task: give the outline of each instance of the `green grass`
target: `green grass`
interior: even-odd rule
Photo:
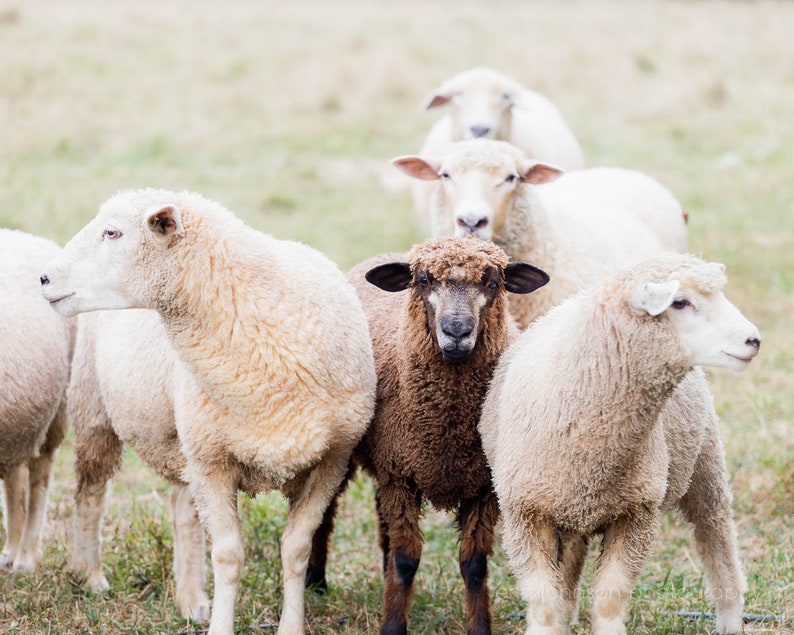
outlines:
[[[657,177],[678,195],[690,216],[690,250],[728,265],[730,297],[764,333],[762,353],[746,373],[710,372],[733,490],[741,556],[748,580],[746,612],[794,616],[794,382],[794,187],[794,58],[791,53],[794,5],[777,2],[563,2],[333,2],[134,2],[0,0],[0,223],[66,242],[117,189],[149,186],[196,190],[222,202],[257,229],[314,245],[346,268],[376,252],[401,250],[422,239],[403,179],[387,162],[393,156],[415,152],[434,117],[417,109],[427,92],[452,73],[480,63],[496,66],[558,102],[582,142],[591,164],[631,166]],[[130,451],[112,489],[104,529],[104,561],[112,591],[100,597],[84,591],[68,568],[74,485],[71,436],[59,453],[46,529],[45,560],[35,575],[17,577],[0,571],[0,633],[178,633],[188,628],[174,608],[168,487]],[[327,597],[308,597],[307,616],[310,633],[357,633],[378,631],[382,585],[370,482],[360,478],[346,495],[333,544]],[[677,618],[676,611],[713,611],[687,530],[675,516],[665,518],[656,549],[633,596],[630,631],[659,634],[713,632],[714,621]],[[240,501],[248,556],[237,608],[237,633],[272,632],[251,627],[277,622],[281,599],[278,540],[285,521],[285,503],[277,493]],[[428,509],[423,526],[426,543],[409,624],[415,633],[458,633],[465,630],[455,531],[448,516]],[[523,604],[498,544],[489,574],[497,633],[523,633]],[[794,623],[748,623],[748,633],[794,633]],[[587,632],[589,564],[578,633]]]

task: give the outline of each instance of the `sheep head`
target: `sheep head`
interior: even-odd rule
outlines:
[[[474,350],[486,325],[495,326],[489,319],[489,313],[494,313],[499,327],[504,329],[507,316],[504,292],[530,293],[548,282],[549,278],[545,272],[527,263],[519,262],[508,264],[508,257],[496,245],[484,241],[448,237],[429,240],[411,250],[408,255],[408,262],[395,262],[378,265],[364,274],[367,281],[386,291],[399,292],[408,289],[412,295],[409,310],[413,307],[424,312],[422,317],[412,314],[408,318],[420,322],[446,361],[457,362],[467,359]]]
[[[726,282],[723,264],[704,262],[692,256],[682,257],[657,258],[637,266],[629,275],[630,282],[623,290],[626,303],[633,313],[657,321],[666,329],[671,329],[686,362],[692,366],[706,365],[740,371],[746,368],[759,351],[761,342],[758,330],[726,297],[723,292]]]
[[[167,249],[184,235],[184,228],[179,208],[173,204],[146,198],[157,190],[120,192],[103,204],[97,216],[69,241],[60,257],[47,265],[41,277],[42,295],[59,314],[70,317],[78,313],[103,309],[154,308],[155,301],[147,291],[157,284],[157,272],[153,270],[143,271],[141,265],[150,251]]]
[[[448,107],[452,131],[452,139],[458,141],[467,139],[482,138],[505,140],[510,138],[513,107],[520,93],[523,89],[519,83],[507,76],[489,68],[477,67],[460,73],[450,78],[428,94],[423,103],[422,107],[427,110],[440,107]]]
[[[438,180],[432,212],[434,225],[439,235],[450,234],[460,236],[473,235],[486,240],[498,240],[504,233],[509,213],[517,198],[522,195],[525,184],[540,184],[556,179],[563,171],[549,164],[530,160],[517,148],[505,142],[481,139],[456,143],[442,159],[415,155],[399,157],[392,160],[393,165],[411,177],[423,180]]]

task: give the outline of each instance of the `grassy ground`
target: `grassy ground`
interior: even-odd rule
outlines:
[[[117,189],[147,186],[197,190],[228,205],[253,226],[278,236],[301,239],[323,250],[345,268],[373,253],[403,249],[423,237],[412,216],[405,184],[386,160],[416,150],[433,117],[417,109],[426,92],[452,73],[477,64],[493,65],[548,95],[561,106],[593,164],[641,168],[674,189],[690,214],[691,250],[728,265],[730,295],[765,335],[761,356],[745,374],[711,373],[733,488],[742,559],[748,577],[747,612],[794,616],[794,395],[794,250],[794,54],[794,4],[777,2],[417,2],[192,2],[0,1],[0,226],[16,227],[64,242],[94,215],[99,204]],[[112,590],[100,598],[84,592],[68,569],[73,484],[71,443],[58,455],[46,535],[46,560],[36,575],[16,577],[0,572],[0,633],[179,633],[188,627],[174,611],[167,487],[130,452],[112,490],[105,527],[105,562]],[[308,599],[309,632],[361,633],[377,630],[382,586],[372,516],[372,487],[363,479],[348,493],[332,553],[329,597]],[[701,567],[679,519],[669,517],[633,600],[630,628],[635,633],[698,633],[713,630],[714,621],[676,618],[675,611],[713,611],[704,589]],[[277,620],[281,595],[277,544],[286,509],[278,494],[242,500],[248,558],[237,611],[237,632],[248,633]],[[448,633],[464,631],[455,537],[449,518],[429,510],[424,525],[426,542],[410,624],[413,632]],[[497,632],[522,633],[521,602],[501,551],[496,553],[490,572]],[[794,622],[747,624],[750,633],[794,633]]]

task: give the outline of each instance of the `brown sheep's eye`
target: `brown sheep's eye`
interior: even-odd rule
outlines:
[[[498,280],[490,280],[487,286],[491,289],[495,289],[498,285]]]
[[[429,284],[428,279],[427,277],[423,275],[419,275],[417,279],[418,283],[422,286],[424,287],[428,285]]]

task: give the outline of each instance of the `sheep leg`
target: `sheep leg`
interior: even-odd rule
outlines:
[[[477,498],[462,501],[459,508],[458,519],[460,538],[459,565],[466,588],[466,599],[468,619],[467,635],[485,635],[491,632],[490,596],[487,581],[487,559],[492,553],[494,536],[493,529],[499,517],[497,498],[491,490]]]
[[[565,533],[561,535],[561,556],[560,560],[562,577],[565,590],[566,614],[566,619],[569,625],[575,625],[578,621],[578,616],[581,576],[585,561],[589,542],[587,538],[578,534]]]
[[[375,497],[376,513],[378,525],[378,543],[382,553],[382,569],[385,578],[388,571],[389,555],[390,543],[389,538],[388,527],[384,520],[381,510],[380,494],[376,484]]]
[[[6,542],[0,555],[0,563],[6,567],[13,567],[19,551],[28,510],[28,463],[23,463],[8,471],[4,478],[4,521],[6,533]]]
[[[598,561],[592,587],[593,603],[591,620],[593,635],[625,635],[631,594],[644,564],[654,544],[658,526],[658,512],[648,507],[642,506],[634,510],[632,514],[621,517],[607,528],[604,534],[601,555]]]
[[[742,632],[743,595],[746,589],[746,583],[740,565],[736,542],[736,536],[731,507],[732,496],[727,482],[722,449],[716,428],[712,426],[707,432],[702,451],[698,458],[688,491],[679,502],[680,508],[687,521],[692,524],[696,549],[703,563],[709,591],[715,602],[717,615],[716,632],[720,635],[732,634]]]
[[[83,583],[94,592],[103,592],[110,588],[102,569],[101,558],[101,528],[108,482],[121,463],[122,443],[113,431],[108,421],[104,426],[81,426],[79,420],[75,427],[75,470],[77,479],[75,528],[73,557],[71,566],[72,570],[82,572],[85,576]]]
[[[298,491],[289,497],[290,503],[286,524],[281,541],[281,546],[284,592],[284,605],[279,623],[278,634],[283,635],[299,634],[304,632],[304,584],[314,534],[322,521],[323,515],[349,472],[350,449],[343,452],[338,450],[329,452],[317,466],[313,468]]]
[[[63,401],[48,429],[46,438],[39,456],[28,461],[28,493],[27,512],[19,552],[13,564],[14,571],[32,571],[42,556],[41,539],[45,521],[51,472],[55,452],[65,436],[67,428],[65,401]]]
[[[420,561],[422,549],[422,538],[419,524],[421,504],[421,494],[404,483],[397,483],[393,480],[379,490],[379,508],[382,523],[387,530],[389,548],[385,576],[383,622],[380,635],[404,635],[407,631],[407,618],[413,595],[413,581]]]
[[[326,569],[330,539],[334,528],[334,523],[340,497],[345,490],[355,471],[355,465],[351,462],[341,485],[328,506],[324,514],[320,525],[314,535],[312,542],[312,547],[306,574],[305,586],[320,594],[326,594],[328,587],[326,576]]]
[[[206,528],[212,544],[211,549],[214,583],[214,596],[208,635],[233,635],[234,613],[237,591],[243,567],[245,554],[241,530],[241,523],[237,506],[239,474],[236,469],[221,469],[220,464],[206,465],[189,457],[185,473],[201,520]]]
[[[560,567],[560,537],[553,524],[540,515],[523,513],[506,506],[503,510],[503,544],[516,577],[519,590],[527,604],[527,626],[526,635],[564,635],[569,633],[563,577]]]
[[[171,501],[174,542],[174,571],[176,586],[176,604],[182,616],[195,622],[203,623],[209,619],[210,611],[209,599],[205,590],[206,581],[205,544],[203,529],[200,524],[194,502],[186,484],[174,484],[172,491]]]

